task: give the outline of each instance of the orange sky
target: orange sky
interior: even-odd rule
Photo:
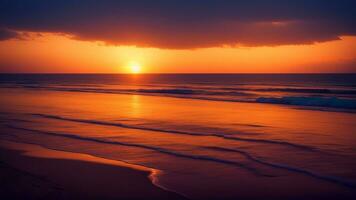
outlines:
[[[0,72],[60,73],[130,73],[129,66],[133,63],[140,65],[142,73],[303,73],[326,72],[356,72],[356,36],[345,36],[338,40],[306,45],[290,45],[267,47],[226,47],[204,48],[190,50],[179,50],[152,48],[141,48],[130,46],[119,46],[107,45],[97,42],[73,40],[69,36],[50,33],[37,34],[33,33],[25,39],[13,39],[0,42]]]

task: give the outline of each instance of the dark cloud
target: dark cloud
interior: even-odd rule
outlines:
[[[18,38],[19,36],[19,34],[17,32],[5,29],[1,29],[0,27],[0,41],[5,40],[6,40],[14,38]]]
[[[244,45],[249,46],[295,44],[301,44],[333,40],[343,35],[356,35],[356,0],[350,0],[233,0],[127,0],[123,1],[117,0],[60,0],[56,1],[40,0],[0,0],[0,27],[11,30],[45,32],[57,32],[71,34],[77,39],[84,40],[94,40],[103,41],[109,44],[122,45],[133,45],[164,48],[193,48],[229,45]]]

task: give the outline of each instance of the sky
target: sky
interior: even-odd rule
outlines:
[[[11,73],[178,73],[343,73],[356,72],[356,0],[251,0],[247,1],[231,0],[132,0],[128,1],[112,0],[63,0],[59,1],[35,0],[0,0],[0,72]]]

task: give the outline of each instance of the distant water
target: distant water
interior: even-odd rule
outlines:
[[[85,153],[109,159],[118,160],[161,170],[163,174],[158,179],[161,186],[180,193],[194,199],[227,199],[280,199],[309,197],[318,199],[351,198],[356,196],[356,74],[239,74],[227,75],[208,74],[132,75],[73,75],[1,74],[0,79],[0,141],[5,140],[35,144],[48,148],[65,151]]]
[[[85,75],[44,75],[36,74],[32,75],[4,74],[0,76],[0,87],[14,87],[63,91],[101,93],[132,94],[166,96],[221,101],[229,101],[294,105],[311,107],[338,108],[349,110],[356,110],[356,74],[231,74],[180,74],[158,75],[98,75],[93,75],[89,74]]]

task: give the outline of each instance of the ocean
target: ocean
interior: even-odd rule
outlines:
[[[135,75],[111,74],[0,74],[0,141],[7,141],[34,144],[51,149],[88,154],[108,159],[117,160],[159,170],[156,185],[194,199],[213,198],[236,198],[247,199],[264,198],[268,199],[308,197],[330,197],[356,195],[356,74],[139,74]]]

